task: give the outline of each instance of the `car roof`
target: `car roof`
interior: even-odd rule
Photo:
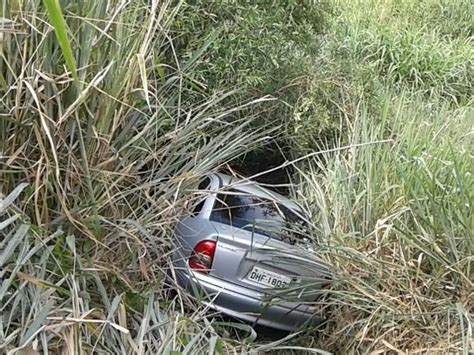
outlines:
[[[218,178],[220,183],[219,186],[220,188],[225,187],[231,187],[249,194],[264,198],[273,200],[279,203],[295,212],[299,214],[304,214],[303,209],[296,203],[287,197],[269,189],[264,187],[253,181],[249,179],[245,178],[239,178],[235,176],[232,176],[221,173],[214,173],[212,175]]]

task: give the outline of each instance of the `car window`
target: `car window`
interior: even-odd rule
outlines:
[[[192,213],[193,216],[196,216],[201,212],[206,200],[207,196],[208,195],[204,193],[200,193],[199,196],[199,201],[195,207]],[[206,190],[209,188],[210,184],[210,179],[211,178],[207,177],[201,181],[198,186],[198,190]]]
[[[252,230],[261,234],[273,237],[276,232],[282,230],[282,226],[301,220],[298,216],[285,206],[274,201],[247,194],[237,190],[232,190],[227,193],[218,193],[210,218],[213,221],[248,230]]]

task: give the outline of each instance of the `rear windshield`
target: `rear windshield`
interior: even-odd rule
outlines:
[[[273,237],[281,233],[285,229],[290,230],[294,224],[303,224],[303,220],[288,208],[281,204],[271,200],[247,194],[243,192],[235,190],[229,192],[218,194],[210,218],[213,221],[226,224],[235,227],[256,232],[257,233]]]

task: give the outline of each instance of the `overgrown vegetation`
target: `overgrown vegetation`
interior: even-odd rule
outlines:
[[[328,23],[326,19],[331,10],[330,4],[317,1],[298,1],[283,2],[273,7],[265,3],[250,3],[243,1],[228,2],[224,1],[185,4],[181,15],[171,30],[175,38],[174,45],[184,60],[195,57],[196,53],[200,53],[192,76],[201,91],[211,93],[226,90],[237,90],[229,99],[240,101],[244,98],[257,98],[268,94],[278,99],[259,113],[258,117],[253,126],[272,125],[286,128],[274,133],[271,139],[273,144],[262,152],[274,165],[282,162],[280,150],[289,157],[295,157],[300,150],[299,137],[304,137],[304,133],[296,128],[289,119],[295,109],[308,112],[308,106],[302,98],[310,88],[308,78],[312,76],[315,69],[315,60],[320,52],[320,44]],[[317,103],[326,117],[319,117],[317,125],[313,125],[312,131],[321,136],[323,140],[332,140],[338,131],[337,120],[327,113],[328,100],[319,99]],[[260,165],[258,158],[250,157],[256,164]],[[315,115],[322,116],[319,111],[313,110]],[[240,116],[245,117],[248,111],[243,111]],[[279,151],[277,155],[272,154],[275,149]],[[200,52],[201,48],[206,48],[205,52]],[[249,159],[245,162],[248,168]]]
[[[61,2],[79,80],[74,82],[43,3],[35,1],[11,1],[0,4],[0,283],[0,349],[14,354],[18,349],[78,353],[226,353],[264,350],[350,353],[385,352],[472,352],[474,284],[472,266],[474,246],[472,152],[473,90],[473,5],[469,0],[375,1],[336,0],[328,3],[295,1],[270,6],[228,2]],[[196,182],[204,173],[247,161],[243,157],[252,153],[252,165],[268,142],[278,142],[277,160],[300,158],[293,166],[292,191],[313,216],[320,254],[333,265],[338,278],[328,297],[328,323],[272,344],[257,338],[250,326],[219,321],[183,293],[174,299],[165,296],[167,263],[172,248],[174,223],[195,197]]]
[[[206,4],[185,5],[182,14],[173,27],[176,47],[181,49],[183,57],[190,57],[206,44],[208,50],[199,58],[194,77],[212,91],[242,86],[246,90],[253,91],[258,95],[275,93],[293,79],[305,73],[313,57],[318,54],[319,45],[318,35],[322,34],[326,24],[325,17],[329,6],[316,2],[289,1],[278,6],[269,6],[265,4],[249,4],[245,2],[210,2]]]
[[[300,195],[317,220],[322,248],[340,276],[340,283],[332,290],[330,322],[319,334],[318,346],[340,353],[354,352],[467,353],[473,349],[472,332],[474,305],[474,275],[472,267],[474,244],[472,203],[474,195],[472,136],[473,108],[472,103],[474,54],[472,44],[472,3],[464,1],[444,2],[439,1],[403,2],[342,1],[338,3],[340,12],[328,44],[330,53],[328,66],[350,72],[345,77],[353,88],[357,88],[359,96],[351,98],[341,110],[346,116],[345,130],[340,139],[350,148],[317,156],[300,169]]]
[[[387,108],[381,116],[371,116],[362,105],[358,109],[347,140],[354,146],[368,142],[373,143],[343,152],[328,154],[310,164],[310,170],[301,173],[303,195],[317,217],[324,252],[338,271],[341,283],[333,289],[331,320],[322,335],[321,346],[343,353],[357,349],[364,352],[380,350],[423,351],[457,352],[472,347],[473,286],[472,255],[474,240],[472,220],[473,180],[472,174],[471,129],[472,110],[465,108],[451,109],[445,104],[428,102],[410,92],[395,96],[389,94],[383,98]]]

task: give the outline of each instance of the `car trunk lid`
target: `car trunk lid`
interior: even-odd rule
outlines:
[[[215,223],[218,236],[216,251],[214,257],[211,274],[230,282],[258,291],[288,299],[311,301],[315,299],[325,285],[330,281],[331,277],[328,265],[319,258],[310,250],[299,244],[292,245],[277,239],[223,224]]]

